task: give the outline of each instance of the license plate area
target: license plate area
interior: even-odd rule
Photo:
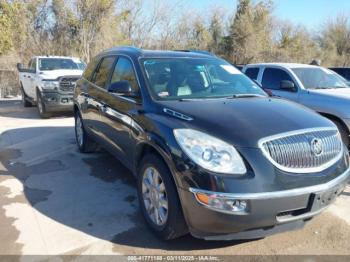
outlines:
[[[314,211],[321,209],[329,205],[333,202],[334,202],[337,197],[341,194],[345,187],[345,185],[341,185],[343,186],[338,186],[322,192],[316,193],[314,195],[314,201],[312,209]]]

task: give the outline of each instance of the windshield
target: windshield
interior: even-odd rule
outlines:
[[[57,70],[61,69],[76,70],[83,70],[84,68],[84,64],[80,62],[81,63],[77,63],[75,62],[71,59],[51,58],[41,58],[43,59],[39,59],[39,69],[40,71]]]
[[[305,88],[308,89],[318,89],[339,88],[343,88],[348,87],[346,83],[339,75],[335,73],[330,70],[323,68],[318,67],[320,68],[314,67],[316,68],[293,68],[292,70],[297,76],[300,80]]]
[[[266,96],[266,93],[256,84],[237,69],[223,60],[215,59],[178,58],[177,58],[159,58],[155,59],[143,59],[142,61],[152,93],[159,99],[165,100],[188,99],[227,97],[260,96]]]

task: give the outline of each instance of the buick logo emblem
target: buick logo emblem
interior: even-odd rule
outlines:
[[[313,138],[310,143],[312,153],[317,156],[321,155],[323,151],[323,145],[322,141],[316,138]]]

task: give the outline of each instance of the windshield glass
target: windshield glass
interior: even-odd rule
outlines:
[[[305,88],[308,89],[317,89],[338,88],[343,88],[348,87],[345,81],[338,75],[330,70],[323,68],[319,68],[315,67],[317,68],[293,68],[292,70],[297,76],[300,80]]]
[[[39,59],[39,69],[40,71],[55,70],[63,69],[74,70],[82,70],[83,68],[83,63],[75,63],[72,59],[52,58],[41,58],[43,59]]]
[[[267,96],[265,92],[255,83],[234,67],[223,60],[215,59],[178,58],[177,58],[158,58],[154,59],[143,59],[142,61],[152,93],[158,98],[164,100],[189,99],[225,97],[258,96]]]
[[[76,63],[77,65],[80,70],[84,70],[86,68],[86,64],[82,62],[78,62],[80,63]]]

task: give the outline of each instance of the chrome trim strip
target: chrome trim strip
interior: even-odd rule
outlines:
[[[341,147],[341,151],[339,153],[335,158],[328,162],[323,164],[318,167],[304,168],[289,168],[281,165],[276,162],[265,149],[263,145],[267,142],[291,136],[308,133],[314,132],[325,131],[338,131],[338,129],[334,127],[322,127],[318,128],[315,128],[301,129],[293,131],[278,134],[263,138],[258,141],[258,146],[261,150],[264,156],[275,166],[280,170],[292,173],[303,173],[301,174],[307,173],[320,172],[326,169],[334,164],[341,159],[344,153],[344,149],[345,148]]]
[[[163,112],[169,115],[182,119],[187,121],[191,121],[194,119],[186,115],[173,110],[168,108],[163,108]]]
[[[189,191],[195,194],[195,193],[210,194],[214,194],[219,197],[226,198],[242,200],[270,199],[276,198],[280,198],[297,196],[305,194],[316,193],[328,190],[344,182],[350,178],[350,166],[345,172],[336,178],[328,182],[323,184],[306,187],[286,190],[280,191],[267,192],[257,193],[225,193],[203,190],[195,188],[189,188]]]

